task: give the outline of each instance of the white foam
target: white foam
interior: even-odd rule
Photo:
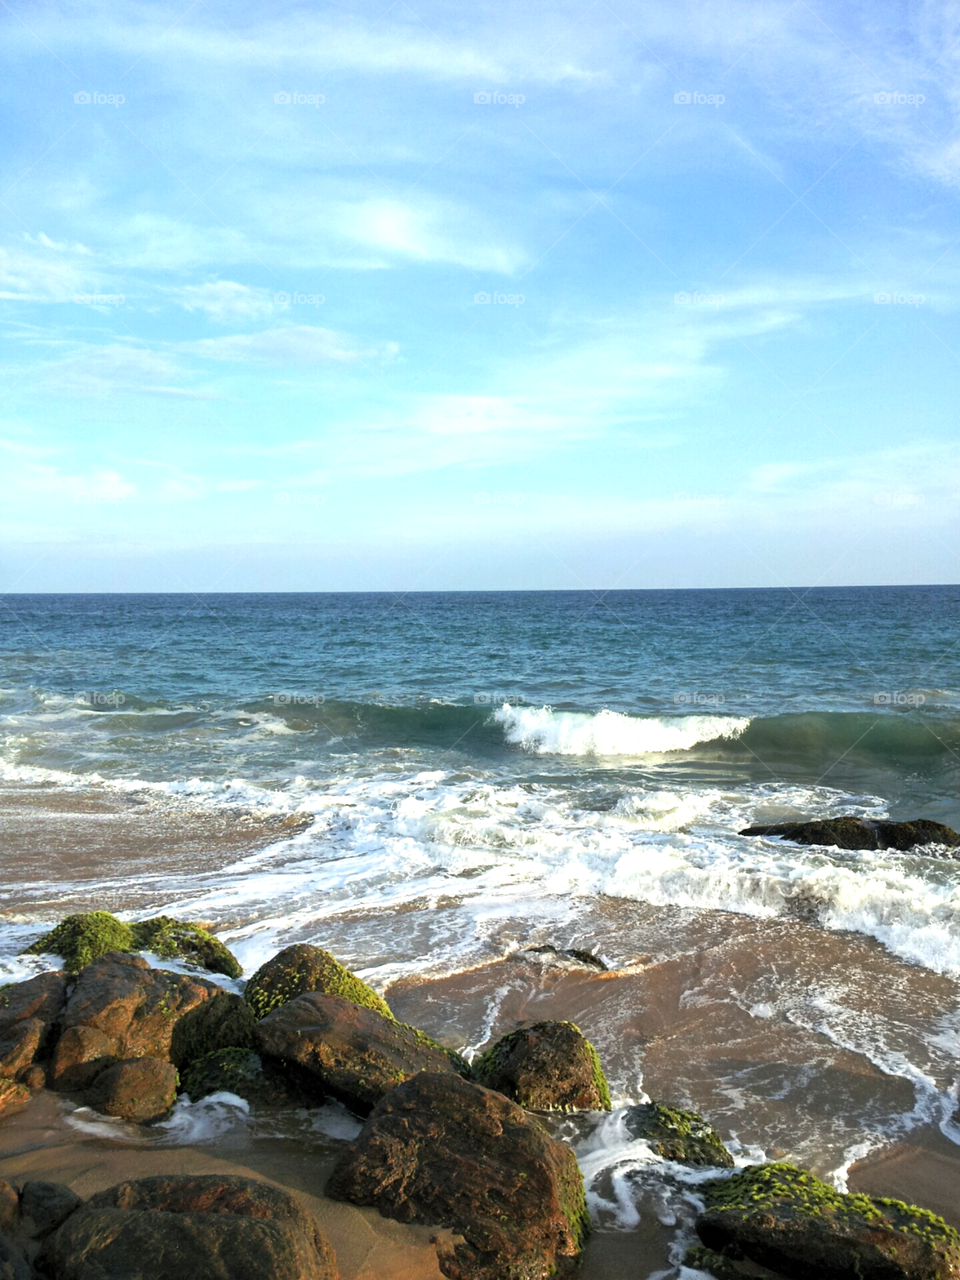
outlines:
[[[750,723],[749,718],[715,715],[693,715],[673,717],[634,717],[604,709],[595,714],[554,711],[551,707],[533,708],[505,704],[493,713],[493,719],[503,726],[506,740],[533,753],[578,756],[640,756],[686,750],[700,743],[739,736]]]
[[[192,1103],[187,1094],[180,1095],[169,1118],[152,1127],[169,1145],[195,1145],[216,1142],[229,1132],[245,1126],[250,1110],[249,1103],[241,1097],[227,1091],[219,1091]]]

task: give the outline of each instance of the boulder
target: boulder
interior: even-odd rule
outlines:
[[[23,1085],[6,1079],[0,1079],[0,1114],[30,1100],[30,1090]]]
[[[284,1075],[282,1071],[269,1065],[265,1067],[260,1057],[249,1049],[228,1048],[216,1051],[192,1062],[181,1077],[181,1090],[194,1102],[213,1093],[224,1092],[232,1093],[257,1106],[300,1106],[314,1100]]]
[[[64,1184],[35,1180],[24,1182],[20,1195],[20,1230],[31,1239],[43,1239],[62,1224],[83,1202],[79,1196]]]
[[[925,819],[918,819],[907,822],[875,821],[849,816],[840,816],[835,818],[813,821],[754,825],[739,831],[742,836],[777,836],[802,845],[819,845],[850,850],[886,850],[908,851],[914,848],[929,845],[941,845],[951,848],[960,847],[960,836],[948,826]]]
[[[80,1025],[68,1028],[61,1036],[55,1050],[48,1075],[48,1080],[51,1088],[67,1092],[85,1089],[91,1085],[99,1074],[116,1061],[115,1040],[95,1028]]]
[[[181,1070],[191,1063],[219,1050],[230,1049],[249,1050],[252,1044],[252,1032],[256,1019],[251,1007],[239,996],[222,991],[192,1009],[177,1020],[171,1036],[170,1059]]]
[[[694,1166],[733,1167],[734,1161],[719,1135],[708,1122],[695,1113],[678,1110],[656,1103],[634,1105],[624,1112],[624,1123],[633,1137],[648,1142],[663,1159]]]
[[[813,1176],[787,1163],[752,1166],[726,1179],[704,1183],[698,1188],[706,1207],[695,1225],[702,1244],[736,1269],[741,1259],[798,1280],[814,1276],[821,1280],[937,1280],[960,1273],[960,1234],[931,1212],[895,1200],[839,1193]]]
[[[20,1073],[20,1082],[32,1091],[37,1091],[46,1087],[47,1077],[46,1067],[35,1064]]]
[[[338,962],[330,953],[318,947],[306,944],[296,944],[286,948],[257,970],[245,987],[244,996],[259,1019],[304,993],[317,992],[344,998],[389,1018],[393,1016],[385,1001],[368,985]]]
[[[84,1027],[100,1032],[112,1044],[112,1056],[118,1060],[139,1057],[152,1057],[169,1060],[174,1029],[179,1019],[201,1004],[222,993],[222,988],[204,979],[151,968],[140,956],[114,952],[103,956],[82,970],[63,1013],[64,1038],[70,1028]]]
[[[359,1136],[338,1160],[326,1190],[327,1196],[364,1206],[376,1206],[381,1214],[398,1220],[450,1227],[463,1241],[437,1242],[440,1270],[454,1280],[538,1280],[573,1267],[589,1230],[582,1178],[572,1149],[551,1138],[541,1123],[504,1097],[453,1074],[421,1074],[396,1087],[375,1107]]]
[[[0,1237],[0,1280],[33,1280],[33,1272],[21,1253],[12,1242]]]
[[[608,1085],[594,1047],[574,1024],[567,1022],[543,1021],[503,1036],[473,1064],[472,1077],[484,1087],[498,1091],[525,1108],[533,1110],[611,1110],[611,1101]]]
[[[130,953],[147,950],[165,958],[180,957],[205,969],[235,978],[241,975],[242,969],[236,959],[222,943],[201,926],[163,916],[132,924],[121,921],[108,912],[98,911],[68,916],[57,926],[28,947],[24,954],[53,954],[61,956],[71,974],[79,972],[98,958],[112,952]]]
[[[37,1261],[42,1270],[60,1280],[90,1280],[94,1277],[135,1277],[139,1280],[168,1280],[172,1276],[189,1276],[191,1280],[306,1280],[339,1280],[334,1253],[314,1219],[286,1191],[243,1177],[210,1175],[155,1177],[122,1184],[92,1197],[47,1240]]]
[[[386,1093],[418,1072],[469,1074],[469,1066],[452,1051],[446,1050],[421,1032],[346,999],[312,991],[282,1005],[254,1026],[254,1047],[265,1059],[283,1062],[314,1094],[329,1094],[364,1112],[369,1111]]]
[[[45,1057],[50,1049],[66,1001],[67,975],[61,971],[51,971],[20,983],[0,987],[0,1076],[13,1079],[30,1067],[36,1057]]]
[[[99,1074],[83,1100],[101,1114],[122,1118],[140,1123],[148,1123],[162,1119],[169,1113],[176,1099],[178,1072],[172,1064],[155,1058],[145,1057],[115,1063]]]
[[[18,1192],[11,1184],[4,1180],[0,1180],[0,1235],[15,1235],[19,1229],[20,1215],[20,1202]]]

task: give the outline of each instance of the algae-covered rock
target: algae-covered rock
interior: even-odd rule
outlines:
[[[242,967],[225,945],[201,926],[164,916],[160,916],[132,925],[136,950],[149,951],[163,958],[180,957],[209,971],[237,979],[242,973]]]
[[[839,1193],[809,1173],[783,1162],[747,1168],[728,1178],[714,1180],[699,1186],[707,1208],[695,1225],[703,1245],[728,1260],[744,1259],[797,1280],[815,1276],[820,1280],[942,1280],[960,1274],[960,1235],[932,1212],[891,1199]]]
[[[213,1093],[226,1092],[236,1095],[257,1106],[300,1106],[313,1100],[292,1082],[279,1070],[263,1063],[259,1055],[249,1049],[239,1048],[226,1048],[211,1053],[192,1062],[181,1078],[181,1089],[193,1103]]]
[[[657,1102],[630,1107],[624,1114],[625,1124],[633,1137],[647,1141],[664,1159],[695,1166],[733,1167],[733,1160],[718,1133],[698,1114],[668,1107]]]
[[[129,925],[104,910],[67,916],[58,926],[29,946],[23,954],[54,954],[62,957],[69,972],[76,973],[103,955],[112,952],[132,952],[147,950],[166,958],[178,956],[205,969],[237,978],[242,972],[241,966],[223,944],[202,927],[163,916]]]
[[[381,1214],[398,1220],[450,1227],[456,1234],[452,1240],[436,1242],[441,1272],[455,1280],[538,1280],[572,1269],[590,1228],[582,1176],[570,1147],[550,1137],[542,1123],[500,1094],[453,1075],[421,1073],[387,1094],[373,1111],[357,1139],[342,1153],[325,1191],[329,1197],[379,1209]]]
[[[611,1101],[608,1085],[594,1047],[574,1024],[569,1022],[543,1021],[503,1036],[473,1064],[472,1074],[477,1083],[501,1093],[525,1108],[533,1110],[611,1110]]]
[[[368,985],[338,962],[328,951],[308,944],[296,944],[286,948],[258,969],[246,985],[244,995],[259,1020],[296,997],[309,992],[319,992],[349,1000],[388,1018],[394,1017],[386,1002]]]
[[[257,1020],[250,1006],[239,996],[222,991],[191,1010],[178,1020],[173,1028],[170,1045],[170,1059],[181,1071],[193,1062],[219,1050],[230,1049],[249,1050],[252,1045],[252,1030]]]
[[[754,825],[740,831],[741,836],[775,836],[804,845],[817,845],[852,850],[881,850],[890,849],[902,852],[928,845],[942,845],[952,849],[960,845],[960,835],[946,825],[925,819],[917,819],[906,822],[879,820],[868,820],[852,816],[839,816],[833,818],[809,821]]]

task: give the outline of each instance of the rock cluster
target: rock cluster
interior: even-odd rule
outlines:
[[[234,978],[241,976],[242,969],[237,960],[221,942],[201,926],[163,916],[132,924],[124,923],[108,912],[99,911],[68,916],[54,929],[27,947],[26,954],[54,954],[62,957],[68,972],[78,972],[100,956],[113,952],[149,951],[164,958],[180,957],[204,969]]]

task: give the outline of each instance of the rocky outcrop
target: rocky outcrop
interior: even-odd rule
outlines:
[[[201,926],[163,916],[132,924],[121,921],[108,912],[98,911],[67,916],[58,926],[29,946],[24,954],[54,954],[62,957],[69,972],[77,973],[100,957],[112,952],[150,951],[164,958],[180,957],[209,971],[239,978],[243,970],[236,959],[222,943]]]
[[[248,1049],[229,1048],[216,1051],[192,1062],[181,1078],[181,1090],[194,1102],[213,1093],[226,1092],[236,1095],[257,1106],[302,1106],[314,1100],[275,1066],[265,1065],[256,1053]]]
[[[472,1074],[477,1083],[503,1094],[527,1109],[568,1111],[582,1109],[611,1110],[611,1101],[608,1085],[594,1047],[574,1024],[567,1022],[543,1021],[503,1036],[473,1064]]]
[[[887,850],[908,851],[915,848],[930,845],[940,845],[952,848],[960,847],[960,836],[948,826],[921,818],[909,822],[871,821],[849,815],[834,818],[814,821],[754,825],[739,831],[742,836],[774,836],[805,845],[818,845],[849,850]]]
[[[84,1098],[85,1103],[104,1115],[122,1118],[139,1123],[150,1123],[164,1118],[170,1111],[176,1099],[178,1072],[172,1064],[155,1058],[145,1057],[120,1062],[108,1067],[98,1075]]]
[[[648,1142],[663,1159],[694,1166],[733,1167],[734,1161],[719,1135],[708,1122],[695,1113],[678,1110],[656,1103],[634,1105],[624,1112],[624,1122],[632,1137]]]
[[[304,993],[317,992],[344,998],[389,1018],[393,1016],[385,1001],[371,988],[337,961],[329,952],[313,945],[297,944],[286,948],[258,969],[246,985],[243,995],[259,1019]]]
[[[339,1280],[333,1250],[314,1220],[289,1193],[249,1178],[212,1176],[158,1177],[125,1183],[94,1196],[70,1216],[46,1242],[37,1261],[40,1269],[57,1280],[89,1280],[93,1277],[137,1276],[137,1280],[167,1280],[174,1275],[190,1276],[190,1280],[264,1280]]]
[[[9,1079],[20,1077],[38,1058],[44,1058],[51,1047],[66,1000],[67,974],[59,971],[42,974],[26,981],[0,988],[0,1076]]]
[[[281,1062],[317,1095],[331,1094],[363,1112],[368,1110],[393,1088],[420,1072],[468,1075],[470,1067],[452,1051],[446,1050],[421,1032],[342,997],[311,992],[282,1005],[253,1028],[254,1046],[265,1059]]]
[[[394,1089],[376,1106],[359,1136],[339,1160],[327,1187],[327,1196],[377,1208],[384,1215],[402,1221],[450,1227],[463,1241],[437,1244],[441,1272],[455,1280],[538,1280],[573,1266],[589,1229],[581,1174],[571,1149],[551,1138],[540,1122],[503,1096],[451,1074],[420,1074]]]
[[[724,1262],[713,1265],[709,1254],[698,1252],[699,1263],[720,1276],[750,1274],[749,1267],[740,1271],[740,1260],[771,1269],[784,1276],[804,1280],[815,1275],[820,1280],[937,1280],[960,1273],[960,1235],[931,1212],[893,1200],[842,1194],[794,1166],[782,1163],[750,1167],[726,1179],[701,1184],[698,1190],[707,1205],[695,1228],[704,1246]]]
[[[170,1045],[170,1059],[181,1071],[191,1063],[219,1050],[230,1049],[249,1049],[252,1045],[252,1033],[256,1019],[250,1006],[239,996],[221,991],[193,1008],[177,1020],[173,1028]]]

